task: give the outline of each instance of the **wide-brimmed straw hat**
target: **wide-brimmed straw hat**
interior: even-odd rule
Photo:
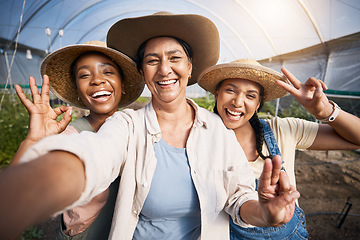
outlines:
[[[45,74],[49,76],[50,84],[50,90],[61,100],[73,106],[81,108],[87,108],[79,98],[76,85],[71,73],[71,67],[74,61],[81,55],[88,52],[99,52],[105,54],[121,68],[124,74],[124,79],[122,79],[125,94],[122,94],[119,106],[120,107],[126,106],[136,100],[141,94],[145,85],[141,75],[137,70],[135,62],[123,53],[107,47],[105,42],[99,41],[90,41],[83,44],[72,45],[61,48],[49,54],[43,61],[41,65],[41,75]]]
[[[203,16],[192,14],[174,14],[167,12],[159,12],[152,15],[122,19],[115,23],[109,30],[107,36],[107,45],[122,52],[136,60],[137,51],[141,44],[152,38],[164,36],[175,37],[184,41],[189,44],[193,52],[193,67],[192,76],[189,80],[188,85],[196,83],[197,77],[204,69],[217,63],[219,57],[220,47],[220,40],[217,28],[213,22],[207,18]]]
[[[285,96],[289,93],[281,87],[276,84],[276,81],[279,80],[284,82],[290,84],[289,80],[282,74],[272,69],[263,66],[255,60],[251,59],[241,59],[228,63],[215,65],[208,68],[201,73],[198,80],[198,84],[204,89],[214,94],[215,94],[217,85],[223,80],[228,79],[232,79],[237,78],[249,80],[259,83],[264,89],[264,101],[268,101]]]

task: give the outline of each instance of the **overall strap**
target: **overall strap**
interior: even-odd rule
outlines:
[[[269,151],[272,156],[279,155],[281,156],[281,154],[275,138],[273,133],[270,127],[266,122],[265,120],[261,119],[259,119],[263,126],[264,130],[264,137]],[[284,159],[282,159],[282,165],[281,169],[285,171],[285,169],[283,165],[284,163]]]
[[[265,120],[261,119],[259,119],[263,126],[264,130],[264,137],[269,151],[272,156],[279,155],[281,156],[281,154],[275,138],[273,133],[270,127],[266,122]]]

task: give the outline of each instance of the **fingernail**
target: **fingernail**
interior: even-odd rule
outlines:
[[[300,196],[298,192],[296,191],[291,192],[290,194],[294,199],[298,199]]]

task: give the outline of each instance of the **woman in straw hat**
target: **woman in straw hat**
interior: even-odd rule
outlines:
[[[271,69],[261,66],[257,61],[249,59],[241,59],[234,62],[216,65],[208,68],[201,75],[198,82],[201,87],[215,95],[216,102],[214,110],[222,119],[226,127],[234,131],[238,141],[242,147],[257,178],[259,178],[265,158],[281,154],[283,158],[283,167],[289,175],[291,184],[295,186],[295,180],[294,165],[296,148],[318,150],[331,149],[358,149],[360,144],[360,128],[360,119],[342,110],[333,102],[328,100],[323,91],[327,87],[322,81],[311,77],[303,84],[298,80],[286,69],[282,69],[285,76]],[[278,228],[271,227],[265,228],[258,227],[248,228],[242,228],[230,220],[230,239],[303,239],[309,237],[305,225],[305,217],[303,212],[297,205],[292,219],[287,223]],[[289,91],[302,105],[319,120],[326,124],[319,124],[295,118],[276,118],[265,120],[259,120],[257,112],[265,102],[285,96]]]
[[[97,41],[92,41],[81,44],[68,46],[57,50],[47,56],[41,66],[41,71],[44,76],[42,91],[40,96],[34,77],[30,77],[31,90],[34,102],[30,101],[23,92],[20,86],[15,86],[18,96],[30,113],[30,123],[28,135],[21,145],[11,164],[15,166],[26,149],[46,136],[60,133],[64,134],[79,133],[83,131],[96,132],[105,121],[109,117],[121,107],[128,105],[139,97],[144,87],[142,79],[136,68],[135,62],[122,53],[107,47],[105,42]],[[62,215],[57,239],[106,239],[109,234],[119,182],[119,177],[107,189],[92,199],[88,204],[65,211]],[[72,122],[68,127],[71,117],[71,107],[61,106],[52,110],[49,101],[49,88],[60,99],[72,106],[89,110],[89,114]],[[64,118],[57,123],[56,118],[65,111]],[[51,79],[49,87],[49,78]]]
[[[9,188],[18,189],[22,181],[14,181],[20,171],[25,178],[40,173],[54,187],[41,194],[41,199],[49,199],[45,204],[33,203],[33,207],[37,214],[24,221],[14,231],[24,228],[25,224],[65,208],[83,204],[109,185],[116,177],[121,176],[119,191],[110,235],[110,239],[218,239],[229,239],[229,214],[239,225],[277,226],[291,219],[295,201],[300,195],[290,184],[285,173],[280,173],[281,158],[267,159],[259,184],[260,202],[254,188],[254,178],[243,151],[237,142],[233,131],[226,129],[217,116],[199,107],[192,101],[186,98],[186,86],[195,83],[199,72],[216,63],[219,55],[219,36],[215,25],[207,18],[193,14],[175,15],[167,13],[160,13],[152,15],[121,20],[113,25],[107,36],[108,46],[121,51],[137,61],[137,65],[152,95],[152,102],[138,111],[128,110],[117,112],[105,122],[97,133],[84,133],[68,136],[60,135],[48,137],[29,149],[21,160],[24,167],[11,168],[4,172],[0,176],[0,191],[9,192]],[[0,226],[10,227],[17,215],[5,213],[6,221],[1,221]],[[54,175],[42,174],[39,165],[44,168],[54,164],[58,169]],[[13,197],[5,195],[0,206],[12,203]],[[33,191],[41,189],[41,182],[30,185]],[[68,187],[57,199],[59,185]],[[61,181],[53,181],[54,176],[56,180],[61,174]],[[4,180],[8,183],[5,187],[1,184]],[[26,211],[26,205],[19,210]],[[17,206],[24,206],[18,202]]]

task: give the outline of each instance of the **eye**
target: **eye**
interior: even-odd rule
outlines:
[[[158,64],[160,60],[157,58],[147,58],[145,62],[144,60],[144,62],[149,65],[154,65]]]
[[[110,69],[106,69],[106,71],[105,69],[103,73],[106,75],[111,75],[115,74],[115,71],[114,71]]]
[[[225,92],[230,93],[235,93],[235,90],[232,88],[227,88],[226,87]]]
[[[179,61],[183,58],[180,56],[178,56],[174,55],[176,56],[171,56],[170,59],[170,61],[175,62]]]
[[[83,74],[79,74],[78,77],[80,79],[84,79],[90,76],[90,74],[88,73],[81,73]]]
[[[79,79],[85,79],[91,75],[91,72],[86,69],[81,69],[77,72],[77,76],[75,76]]]

